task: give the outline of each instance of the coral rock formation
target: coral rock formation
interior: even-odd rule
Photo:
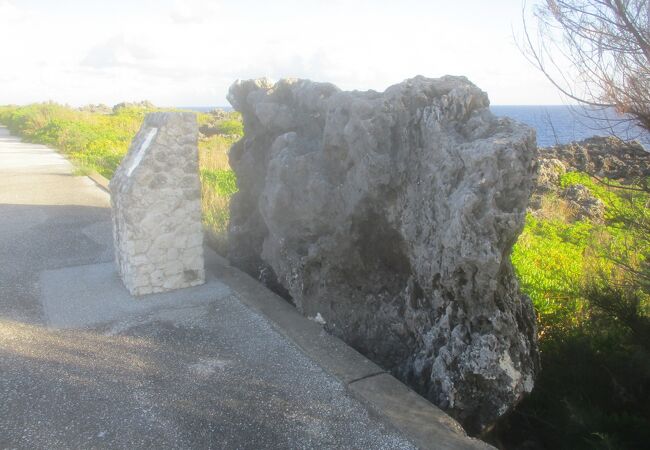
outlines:
[[[615,137],[595,136],[582,141],[538,149],[538,171],[529,209],[536,216],[544,214],[542,200],[544,194],[553,193],[564,200],[570,212],[570,220],[590,220],[598,223],[604,221],[605,209],[604,203],[593,195],[584,185],[573,185],[563,189],[560,182],[561,176],[574,171],[585,172],[593,176],[615,180],[627,184],[650,177],[650,154],[636,141],[627,142]]]
[[[650,153],[644,149],[637,141],[626,142],[616,137],[607,137],[595,136],[578,142],[572,142],[568,144],[539,149],[540,160],[546,160],[555,159],[561,161],[565,166],[567,170],[574,170],[588,173],[595,176],[618,180],[626,183],[650,176]]]
[[[509,258],[511,249],[523,227],[525,212],[534,180],[536,149],[534,130],[507,119],[491,115],[487,95],[462,76],[436,79],[416,77],[381,92],[343,92],[333,85],[302,80],[283,80],[274,85],[264,80],[239,81],[230,88],[229,101],[243,116],[246,136],[232,147],[229,160],[238,177],[239,190],[231,202],[230,255],[232,263],[285,289],[303,314],[324,319],[327,329],[405,381],[463,422],[472,434],[483,431],[532,389],[537,368],[535,317],[530,299],[520,293]]]

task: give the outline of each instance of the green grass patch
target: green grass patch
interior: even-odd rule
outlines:
[[[237,192],[236,176],[233,170],[219,170],[201,169],[201,179],[203,184],[213,189],[222,196],[229,196]]]
[[[232,135],[243,136],[243,123],[239,120],[228,119],[222,121],[216,125],[216,130],[221,134],[228,135]]]
[[[593,225],[588,222],[565,223],[558,220],[546,221],[535,219],[530,213],[526,219],[526,225],[522,234],[513,249],[512,260],[523,291],[531,297],[537,311],[539,326],[542,332],[554,332],[575,326],[582,316],[584,303],[580,296],[580,284],[584,273],[583,255],[590,241]]]

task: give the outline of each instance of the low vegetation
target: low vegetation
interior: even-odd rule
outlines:
[[[75,164],[77,173],[97,172],[109,179],[128,150],[131,141],[139,129],[146,113],[163,110],[147,102],[133,104],[123,103],[111,108],[99,105],[77,109],[54,103],[44,103],[25,106],[0,106],[0,123],[4,124],[15,134],[30,142],[49,145],[60,150]],[[224,245],[226,228],[229,216],[229,198],[236,190],[235,176],[229,166],[227,152],[231,144],[242,136],[243,130],[239,113],[217,111],[209,113],[197,113],[198,125],[206,125],[215,131],[210,137],[200,134],[199,152],[203,190],[203,214],[204,222],[217,246]]]
[[[597,180],[579,172],[568,172],[560,177],[560,189],[580,183],[605,204],[605,221],[576,220],[570,207],[556,194],[548,193],[541,200],[541,209],[527,217],[525,228],[513,251],[512,259],[523,289],[532,299],[537,311],[542,370],[533,393],[501,422],[489,438],[494,444],[508,448],[640,448],[650,442],[650,304],[649,297],[650,215],[648,190],[635,185],[623,186],[608,180]],[[146,113],[157,109],[149,104],[122,104],[113,109],[97,106],[77,110],[51,102],[20,107],[0,106],[0,122],[28,141],[51,145],[69,156],[81,172],[94,170],[109,178],[126,152]],[[232,143],[244,134],[239,114],[216,111],[197,114],[201,135],[199,145],[205,226],[213,232],[213,244],[223,250],[231,195],[237,190],[235,174],[229,167],[227,153]]]
[[[643,183],[624,186],[610,180],[597,180],[581,172],[568,172],[560,178],[560,189],[577,183],[584,186],[605,205],[605,221],[576,220],[570,207],[554,193],[543,197],[541,210],[528,215],[525,229],[514,248],[512,258],[523,289],[532,299],[538,315],[538,332],[541,355],[542,370],[532,395],[523,401],[497,428],[492,437],[494,443],[506,448],[624,449],[645,448],[650,439],[650,194]]]
[[[560,218],[529,222],[512,255],[524,288],[532,297],[539,312],[540,344],[543,370],[532,393],[503,424],[501,436],[511,447],[582,448],[648,448],[650,441],[650,315],[648,310],[650,293],[650,179],[639,179],[635,184],[621,186],[608,180],[594,180],[585,174],[569,173],[560,182],[565,184],[580,183],[605,204],[604,224],[566,220]],[[592,108],[611,108],[622,114],[619,120],[601,122],[602,130],[635,124],[644,132],[650,131],[650,42],[648,35],[650,4],[649,0],[613,1],[591,0],[548,0],[532,6],[536,21],[536,33],[527,25],[522,47],[528,59],[570,102],[585,106],[584,117],[593,119]]]

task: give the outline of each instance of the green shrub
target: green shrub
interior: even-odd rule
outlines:
[[[576,325],[583,318],[584,301],[580,297],[580,284],[583,277],[583,255],[590,241],[593,225],[588,222],[564,223],[557,220],[549,221],[537,220],[529,213],[524,230],[513,250],[512,261],[520,281],[522,290],[530,296],[538,314],[538,326],[542,334],[564,331]]]
[[[220,134],[242,136],[243,134],[243,125],[241,121],[235,120],[223,120],[216,125],[217,130]]]
[[[219,110],[213,113],[198,113],[197,118],[199,127],[207,134],[211,137],[215,135],[228,136],[230,141],[232,141],[232,137],[238,138],[244,135],[242,118],[239,112],[227,112]]]

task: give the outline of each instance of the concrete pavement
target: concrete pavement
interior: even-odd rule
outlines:
[[[22,143],[0,126],[0,448],[360,448],[482,448],[482,443],[466,438],[454,421],[336,338],[327,335],[318,324],[304,318],[282,300],[208,250],[208,282],[203,286],[134,300],[122,286],[113,268],[108,194],[87,177],[72,176],[72,167],[62,156],[44,146]]]

